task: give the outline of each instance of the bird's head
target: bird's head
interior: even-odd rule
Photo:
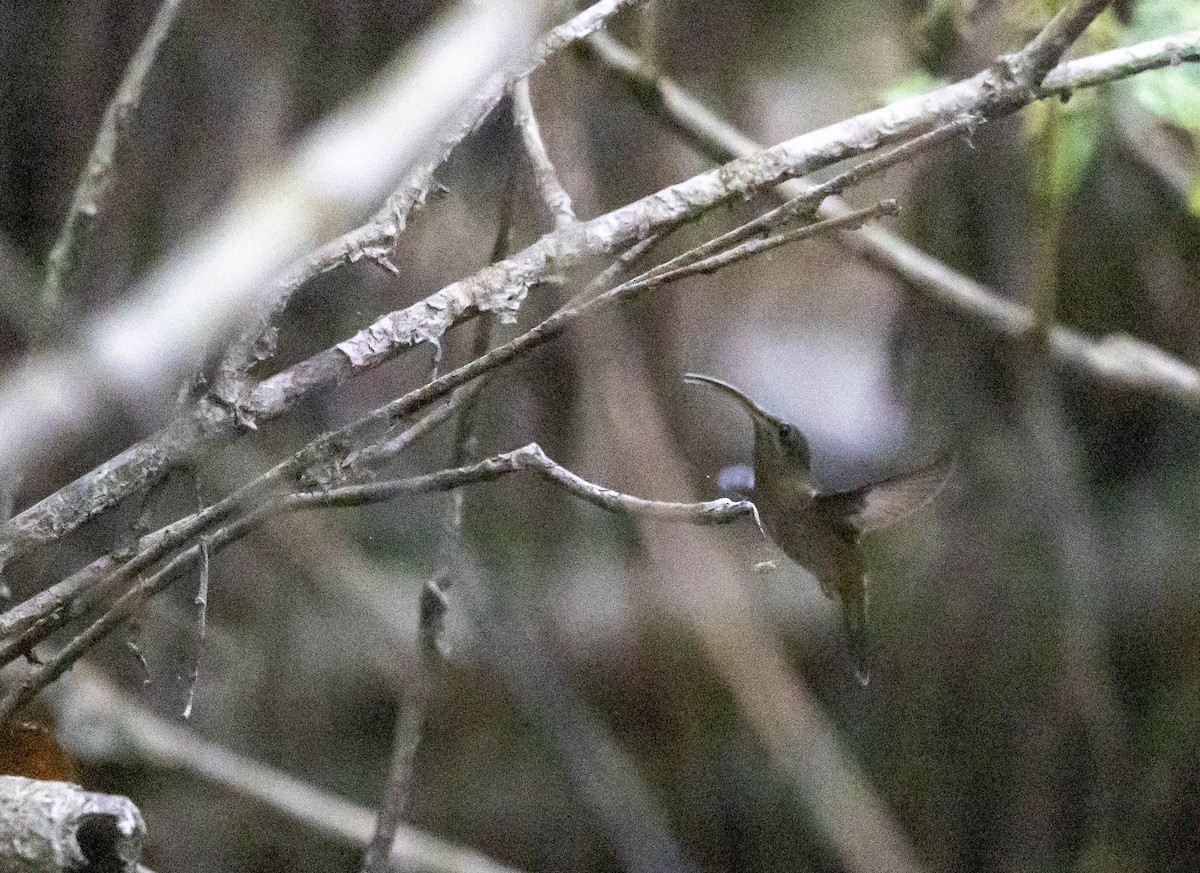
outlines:
[[[797,473],[802,473],[807,477],[811,467],[811,456],[806,438],[798,428],[767,412],[739,389],[728,383],[707,375],[695,373],[686,373],[683,378],[685,383],[711,386],[737,401],[750,416],[755,428],[755,443],[756,467],[767,458],[773,459],[773,463],[781,462]]]

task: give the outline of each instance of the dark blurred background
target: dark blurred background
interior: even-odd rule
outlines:
[[[680,386],[680,373],[695,369],[731,380],[809,434],[822,484],[848,487],[952,451],[959,459],[952,485],[925,513],[868,540],[875,674],[865,690],[854,681],[835,603],[746,524],[703,532],[735,555],[757,620],[779,641],[927,870],[1192,870],[1200,863],[1200,588],[1197,412],[1169,399],[1115,389],[1048,363],[1034,339],[1017,344],[911,290],[827,241],[787,249],[600,316],[496,378],[481,395],[477,455],[538,441],[552,457],[589,479],[645,498],[714,497],[719,469],[749,459],[750,429],[734,408]],[[411,822],[527,870],[627,868],[619,817],[604,814],[633,783],[660,817],[645,825],[697,870],[846,870],[815,814],[751,728],[689,627],[656,596],[642,530],[531,479],[508,478],[467,492],[465,539],[471,568],[455,591],[442,671],[417,761]],[[1200,266],[1188,97],[1200,95],[1194,72],[1174,69],[1026,111],[874,181],[852,201],[897,196],[905,210],[892,229],[1005,297],[1053,308],[1060,320],[1090,334],[1129,333],[1200,364]],[[372,808],[383,790],[397,709],[416,667],[416,594],[439,563],[447,496],[421,495],[381,506],[281,520],[217,558],[193,726],[210,739]],[[150,82],[113,197],[87,252],[71,318],[103,309],[204,221],[235,185],[267,166],[443,11],[440,2],[190,0]],[[997,0],[656,1],[650,14],[625,15],[611,30],[749,134],[770,144],[924,87],[973,73],[1029,37],[1050,4]],[[31,295],[105,106],[157,5],[143,0],[1,1],[0,13],[0,360],[11,366],[29,349]],[[311,283],[287,314],[277,366],[288,366],[485,264],[494,242],[507,178],[515,171],[513,247],[522,247],[549,228],[502,108],[438,175],[446,191],[414,218],[398,249],[399,278],[364,262]],[[149,820],[148,864],[160,871],[347,870],[357,865],[358,849],[330,842],[255,801],[146,761],[86,759],[83,784],[132,796]],[[543,134],[581,217],[597,215],[711,166],[590,61],[568,51],[532,79]],[[198,478],[210,502],[298,445],[424,380],[430,357],[420,350],[324,396],[207,461]],[[197,646],[191,579],[148,606],[135,630],[100,647],[93,662],[159,714],[178,720]],[[195,507],[192,485],[184,479],[24,562],[15,596],[27,596],[110,546],[143,510],[160,525]],[[22,480],[18,509],[58,488],[162,423],[170,409],[127,410],[107,431]],[[1199,5],[1142,0],[1096,22],[1080,50],[1098,50],[1183,29]],[[648,388],[672,445],[650,450],[681,459],[691,493],[647,493],[657,477],[630,463],[622,441],[650,440],[632,385]],[[422,473],[448,464],[451,427],[416,446],[394,469]],[[578,288],[588,271],[530,294],[517,327],[531,325]],[[733,205],[678,233],[677,249],[755,213],[766,201]],[[599,747],[623,754],[630,779],[587,789]],[[450,335],[443,367],[468,355],[471,328]],[[485,634],[474,619],[482,603],[506,618]],[[763,558],[778,560],[774,573],[749,572]],[[146,687],[130,638],[147,658]]]

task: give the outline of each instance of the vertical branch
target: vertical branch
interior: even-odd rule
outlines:
[[[490,602],[487,615],[477,617],[478,631],[483,639],[487,658],[525,713],[537,725],[577,797],[603,829],[620,869],[632,873],[696,873],[698,867],[690,861],[672,832],[672,822],[652,788],[643,777],[635,757],[623,747],[614,732],[570,683],[569,678],[551,653],[551,647],[533,622],[522,619],[519,603],[506,607]]]
[[[422,587],[419,603],[417,632],[419,668],[407,694],[400,704],[387,783],[373,834],[364,855],[361,873],[386,873],[396,835],[401,827],[410,798],[416,757],[424,731],[433,687],[440,668],[440,639],[447,606],[446,594],[453,582],[452,567],[460,550],[465,501],[462,489],[455,489],[447,508],[440,569]],[[473,452],[475,403],[486,378],[460,388],[446,405],[447,413],[458,415],[450,465],[461,466]],[[505,154],[508,176],[501,204],[497,234],[490,258],[493,264],[506,256],[510,243],[515,172],[510,147]],[[473,359],[482,356],[491,345],[493,317],[486,312],[477,319],[471,355]]]
[[[116,179],[115,164],[118,153],[127,143],[130,118],[139,106],[146,80],[174,23],[182,0],[163,0],[149,29],[128,65],[119,86],[102,119],[100,128],[77,186],[63,227],[48,257],[47,271],[41,294],[41,304],[45,318],[42,330],[48,332],[62,316],[65,294],[77,268],[82,250],[94,228],[108,193]]]
[[[207,537],[202,535],[200,539],[200,561],[199,580],[194,602],[197,609],[197,649],[190,677],[186,701],[182,714],[183,719],[189,719],[192,712],[207,633],[207,615],[210,569],[210,551]]]

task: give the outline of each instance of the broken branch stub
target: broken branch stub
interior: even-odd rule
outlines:
[[[136,873],[146,829],[140,811],[128,798],[86,791],[70,783],[29,779],[15,776],[0,776],[0,870],[13,873]]]

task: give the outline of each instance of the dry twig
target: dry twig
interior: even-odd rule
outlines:
[[[182,0],[163,0],[148,31],[130,61],[114,96],[106,110],[83,172],[77,185],[65,222],[48,257],[46,275],[41,293],[44,323],[41,329],[46,332],[59,322],[65,302],[63,298],[77,268],[81,253],[104,207],[107,195],[116,178],[116,160],[128,137],[131,117],[138,109],[146,80],[172,28]]]
[[[607,511],[630,513],[652,520],[701,524],[727,523],[757,512],[751,502],[723,499],[694,503],[655,501],[623,494],[589,482],[551,460],[536,443],[473,464],[416,477],[363,483],[315,491],[303,491],[269,498],[242,515],[210,531],[202,542],[185,549],[118,598],[99,619],[29,674],[0,700],[0,726],[6,723],[42,689],[55,680],[93,646],[127,621],[147,598],[156,595],[199,561],[206,550],[217,553],[278,514],[313,509],[359,506],[389,500],[401,494],[450,490],[497,479],[514,472],[531,471],[580,498]],[[195,528],[199,514],[183,521]]]
[[[1050,72],[1037,90],[1021,87],[989,70],[964,81],[807,134],[713,172],[673,186],[609,214],[550,234],[524,251],[401,312],[389,314],[359,335],[263,381],[251,393],[244,410],[260,421],[279,416],[311,393],[337,384],[402,352],[414,343],[437,337],[458,321],[481,310],[509,311],[520,303],[529,285],[539,280],[552,262],[557,269],[579,257],[614,249],[743,194],[896,139],[963,112],[979,112],[988,117],[1011,113],[1029,101],[1200,57],[1200,33],[1193,32],[1066,63]],[[42,543],[49,543],[163,476],[171,466],[235,438],[242,427],[229,410],[209,404],[195,415],[140,443],[12,519],[0,535],[0,565]],[[1146,354],[1146,368],[1129,372],[1131,385],[1150,386],[1200,399],[1200,382]],[[894,269],[908,269],[924,282],[938,276],[939,268],[913,247],[901,248],[893,244],[871,244],[874,251],[885,252]],[[1092,371],[1126,371],[1107,350],[1075,347],[1060,337],[1051,341],[1070,359],[1085,360]],[[974,295],[978,287],[955,287],[956,299],[996,316],[995,297]],[[0,420],[22,420],[3,411],[11,405],[0,401]],[[24,451],[41,441],[18,438]],[[1014,310],[1004,306],[998,317],[1009,321]],[[749,149],[743,137],[733,152]],[[25,422],[38,427],[40,412]],[[26,408],[14,395],[11,408]]]
[[[920,250],[884,227],[870,226],[838,237],[840,242],[881,269],[905,281],[951,309],[979,319],[1000,334],[1022,340],[1035,328],[1036,319],[1025,306],[1004,298]],[[1049,349],[1055,359],[1115,388],[1155,392],[1174,399],[1193,409],[1200,408],[1200,371],[1154,345],[1131,336],[1115,335],[1094,339],[1059,324],[1049,329]],[[658,112],[700,150],[721,161],[759,153],[763,147],[714,113],[684,89],[668,79],[648,75],[631,51],[604,34],[595,34],[584,44],[588,55],[635,90],[642,102],[648,94],[656,95]],[[1038,90],[1039,97],[1051,97],[1162,67],[1200,60],[1200,30],[1070,61],[1047,74]],[[823,202],[818,214],[828,218],[843,214],[850,208],[833,196]],[[803,197],[812,188],[797,179],[779,186],[782,197]]]
[[[532,167],[536,186],[557,229],[563,229],[577,222],[570,197],[559,180],[557,172],[547,152],[532,105],[528,78],[517,80],[513,87],[513,109],[514,121],[520,133],[525,150]]]

